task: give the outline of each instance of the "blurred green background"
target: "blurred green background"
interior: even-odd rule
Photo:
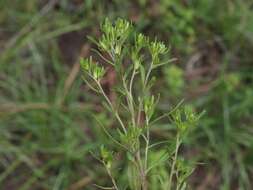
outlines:
[[[108,184],[108,178],[103,168],[91,155],[89,151],[96,152],[101,143],[106,143],[108,140],[94,118],[94,114],[102,120],[105,125],[109,126],[113,125],[114,120],[104,113],[100,98],[94,95],[82,82],[80,75],[79,58],[95,54],[90,50],[95,47],[87,38],[87,34],[96,38],[100,36],[99,25],[107,17],[113,20],[119,17],[132,21],[138,31],[150,37],[165,41],[171,48],[171,56],[178,60],[158,72],[158,83],[157,88],[161,93],[161,100],[158,111],[167,110],[175,105],[182,99],[199,111],[206,110],[206,114],[201,120],[198,126],[187,139],[181,153],[188,159],[198,162],[195,171],[189,181],[193,190],[252,190],[253,182],[253,4],[252,0],[88,0],[0,0],[0,190],[7,190],[80,190],[95,190],[94,182],[103,185]],[[156,138],[170,138],[171,134],[166,129],[166,124],[153,128],[153,133]],[[104,81],[104,87],[108,89],[109,96],[113,96],[110,90],[116,82],[112,71]]]

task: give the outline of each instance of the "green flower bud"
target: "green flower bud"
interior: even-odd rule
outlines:
[[[89,73],[89,75],[91,75],[94,79],[99,80],[102,78],[105,73],[105,69],[102,67],[97,65],[97,63],[94,63],[92,59],[92,57],[88,58],[90,59],[81,59],[80,61],[81,67],[83,71]]]
[[[135,43],[136,51],[140,51],[139,50],[147,45],[149,40],[148,39],[147,37],[142,34],[138,34],[135,40]]]
[[[142,60],[143,59],[139,56],[137,51],[133,50],[131,55],[134,66],[135,71],[136,70],[140,67]]]
[[[168,52],[168,48],[165,46],[163,42],[155,41],[153,42],[151,42],[149,47],[150,49],[151,55],[160,55],[164,54]]]
[[[91,59],[90,61],[91,58],[87,59],[81,58],[80,61],[81,69],[84,71],[88,71],[90,67],[90,63]]]
[[[145,97],[144,100],[144,111],[146,115],[146,116],[149,120],[152,116],[154,112],[155,105],[156,103],[155,104],[155,99],[153,95],[151,96]]]
[[[112,152],[111,152],[104,147],[104,146],[103,144],[100,148],[100,154],[103,161],[108,169],[111,169],[113,159],[113,155]]]

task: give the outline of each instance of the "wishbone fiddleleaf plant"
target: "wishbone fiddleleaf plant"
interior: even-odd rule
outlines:
[[[90,88],[102,96],[105,101],[105,106],[115,118],[118,124],[117,131],[117,136],[112,134],[109,128],[103,127],[110,140],[119,148],[116,151],[126,155],[127,160],[125,165],[127,173],[128,180],[118,180],[122,177],[114,175],[115,167],[115,153],[103,145],[100,150],[100,156],[99,160],[104,164],[106,170],[112,181],[113,189],[119,190],[123,189],[142,190],[157,190],[186,189],[186,178],[194,171],[178,155],[179,148],[185,135],[195,125],[200,116],[195,114],[190,107],[186,107],[182,108],[178,106],[171,111],[162,115],[155,114],[156,109],[159,97],[151,93],[151,89],[155,83],[155,77],[152,77],[152,71],[171,62],[168,58],[168,53],[169,49],[163,43],[156,40],[152,41],[142,34],[135,33],[131,23],[122,19],[117,19],[113,24],[107,18],[101,26],[102,36],[98,41],[91,39],[99,49],[95,51],[109,66],[113,68],[117,76],[117,83],[115,90],[117,96],[117,100],[112,101],[105,91],[101,82],[106,74],[106,69],[100,64],[95,62],[91,57],[87,59],[81,59],[80,63],[83,71],[83,79]],[[155,142],[155,139],[151,139],[150,132],[152,126],[157,122],[165,118],[169,118],[171,122],[175,127],[175,138],[171,139],[170,144],[166,138],[163,142]],[[154,147],[159,147],[159,151],[154,150]],[[174,146],[171,150],[169,144]]]

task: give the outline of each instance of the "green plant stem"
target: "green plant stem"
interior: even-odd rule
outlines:
[[[146,176],[147,162],[148,150],[149,144],[149,140],[148,140],[146,141],[145,156],[145,160],[144,165],[143,165],[140,153],[140,150],[138,150],[137,155],[137,162],[138,162],[141,179],[142,186],[142,190],[148,190],[148,188]],[[132,114],[133,125],[137,127],[139,127],[141,126],[136,126],[135,119],[135,114],[133,98],[132,90],[133,86],[133,82],[136,72],[135,68],[132,73],[131,80],[130,78],[129,90],[128,95],[129,93],[129,100],[130,104],[129,109],[131,110]],[[140,101],[139,106],[139,110],[137,122],[138,124],[139,125],[140,121],[140,115],[141,105],[142,103]],[[126,82],[124,85],[127,92],[126,84]],[[149,137],[147,138],[149,139]],[[148,133],[149,135],[149,132]]]
[[[104,165],[109,176],[110,177],[113,184],[115,190],[119,190],[119,189],[115,180],[112,175],[110,170],[107,168],[105,163],[103,162]]]
[[[126,81],[124,77],[122,77],[123,86],[124,86],[127,96],[126,95],[129,110],[131,114],[131,118],[133,126],[136,126],[135,119],[135,113],[133,99],[132,94],[130,94],[130,92],[127,87]]]
[[[147,131],[146,141],[145,154],[145,171],[147,171],[148,165],[148,154],[149,146],[150,136],[150,132],[148,128]]]
[[[119,122],[125,134],[127,132],[126,129],[126,128],[119,115],[117,111],[118,110],[114,110],[114,107],[109,99],[105,93],[100,83],[98,82],[100,81],[95,80],[100,90],[107,102],[111,108],[115,116]]]
[[[130,78],[130,83],[129,88],[130,94],[133,98],[132,92],[133,84],[133,82],[136,72],[135,68],[132,73],[131,80]]]
[[[146,118],[146,130],[147,128],[145,140],[146,141],[145,154],[145,169],[147,172],[148,164],[148,153],[150,141],[150,133],[149,126],[150,128],[149,123],[149,119]]]
[[[136,154],[137,161],[139,166],[140,175],[141,179],[141,182],[142,190],[148,190],[148,188],[146,176],[146,172],[143,166],[140,154],[140,150],[138,150],[138,152]]]
[[[168,190],[171,190],[172,188],[172,182],[175,171],[175,167],[177,159],[179,147],[180,147],[180,143],[179,134],[177,134],[176,141],[176,147],[174,156],[171,169],[169,180],[169,186]]]
[[[137,122],[138,126],[140,126],[140,121],[141,123],[140,119],[141,121],[141,116],[143,105],[143,99],[141,98],[140,97],[138,109]]]
[[[148,81],[148,80],[152,70],[153,66],[153,62],[151,62],[150,66],[147,73],[144,83],[144,90],[147,85]]]

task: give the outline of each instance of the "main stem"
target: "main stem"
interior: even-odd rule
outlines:
[[[146,176],[146,171],[144,167],[143,166],[140,154],[140,152],[139,150],[136,154],[137,164],[138,162],[139,167],[141,182],[142,190],[148,190],[148,186]]]

